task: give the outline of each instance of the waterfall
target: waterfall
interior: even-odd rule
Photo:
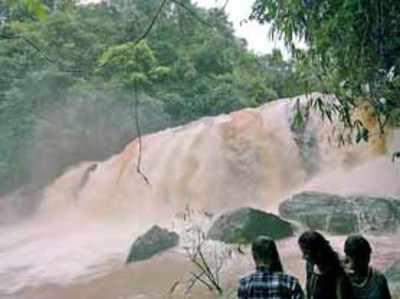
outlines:
[[[301,131],[293,129],[293,114],[296,110],[296,103],[303,107],[312,99],[320,97],[327,101],[335,101],[333,97],[316,94],[285,99],[266,104],[256,109],[244,109],[230,114],[203,118],[183,126],[169,129],[142,137],[142,151],[141,170],[150,181],[148,185],[136,170],[138,159],[138,143],[135,139],[119,153],[102,162],[88,161],[69,169],[46,189],[36,217],[30,222],[13,227],[1,228],[0,253],[0,294],[10,294],[27,287],[35,287],[45,284],[70,284],[86,276],[104,273],[126,258],[127,250],[133,238],[153,224],[171,226],[178,217],[189,210],[206,215],[217,214],[229,209],[245,206],[276,212],[279,204],[291,194],[300,190],[315,190],[342,193],[361,191],[378,195],[400,195],[399,184],[400,173],[396,165],[391,162],[391,153],[399,149],[400,133],[388,130],[386,136],[374,135],[369,143],[351,144],[339,147],[335,142],[335,134],[340,126],[334,118],[333,123],[323,120],[317,111],[310,111],[304,126]],[[370,117],[368,108],[358,113],[372,133],[376,125]]]

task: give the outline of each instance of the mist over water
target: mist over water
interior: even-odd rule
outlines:
[[[216,214],[242,206],[252,206],[269,211],[276,212],[280,202],[293,193],[303,190],[314,190],[344,194],[362,193],[372,195],[400,196],[400,168],[392,162],[390,153],[399,149],[400,138],[395,131],[384,137],[374,137],[369,144],[362,143],[339,148],[330,138],[334,125],[322,121],[317,112],[312,112],[302,133],[294,131],[292,125],[295,99],[283,99],[263,106],[258,109],[247,109],[216,117],[204,118],[184,126],[163,131],[143,137],[141,170],[149,180],[149,185],[136,170],[139,152],[137,139],[131,143],[120,153],[101,163],[93,161],[82,163],[66,172],[47,188],[37,214],[32,220],[0,229],[0,297],[33,298],[143,298],[162,298],[174,281],[182,279],[191,267],[186,260],[182,246],[152,260],[127,267],[123,266],[130,245],[136,237],[155,223],[184,234],[186,224],[179,216],[188,208],[195,211],[201,224],[205,227],[211,222],[204,214]],[[296,238],[290,238],[279,243],[286,268],[296,275],[303,276],[303,265],[296,246]],[[226,285],[232,285],[239,275],[252,270],[251,257],[247,256],[236,256],[226,269]],[[377,238],[372,240],[379,246],[391,241]],[[381,256],[394,254],[389,247]],[[303,96],[299,100],[303,106],[309,99]],[[334,242],[340,247],[343,238],[337,238]],[[386,260],[377,258],[377,264],[384,265]],[[365,121],[372,129],[374,124],[366,117]],[[87,171],[95,162],[98,167],[92,171]],[[166,266],[166,271],[156,271]]]

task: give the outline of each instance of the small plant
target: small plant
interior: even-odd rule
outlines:
[[[194,218],[195,214],[193,210],[189,208],[186,208],[184,214],[183,220],[190,225],[188,227],[184,232],[189,238],[187,244],[183,248],[189,261],[195,266],[195,270],[190,271],[190,278],[183,282],[177,281],[172,285],[169,293],[170,299],[176,291],[180,285],[185,296],[189,295],[195,285],[199,284],[206,288],[218,298],[234,298],[233,293],[234,290],[224,290],[221,281],[221,272],[227,261],[233,257],[234,250],[235,250],[233,246],[220,246],[217,244],[210,244],[204,231],[204,225],[195,223]]]

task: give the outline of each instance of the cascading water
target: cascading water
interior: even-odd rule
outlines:
[[[216,117],[204,118],[179,128],[169,129],[143,137],[141,169],[149,180],[150,185],[135,171],[138,155],[138,141],[133,141],[120,153],[101,163],[91,162],[83,163],[68,171],[48,187],[36,217],[28,222],[0,228],[0,297],[32,298],[158,298],[176,279],[181,278],[188,270],[189,265],[171,254],[129,267],[123,266],[129,246],[137,235],[156,223],[183,232],[179,215],[189,207],[200,215],[208,215],[243,206],[251,206],[275,212],[280,202],[292,193],[303,190],[319,190],[344,194],[358,192],[379,195],[400,195],[400,171],[390,160],[390,153],[399,149],[400,138],[396,132],[390,132],[386,137],[374,136],[369,144],[350,145],[339,148],[331,138],[334,125],[322,120],[317,112],[311,111],[301,132],[294,130],[292,122],[296,103],[296,99],[283,99],[263,106],[258,109],[247,109]],[[295,248],[289,250],[287,246],[284,252],[287,267],[300,275],[300,257]],[[322,97],[327,101],[334,99],[318,94],[299,97],[299,102],[303,107],[311,98]],[[362,117],[372,133],[375,125],[366,110]],[[231,265],[229,276],[236,281],[235,265]],[[165,272],[156,270],[165,267],[169,268]],[[250,271],[250,266],[238,271]],[[248,262],[250,257],[240,257]],[[290,246],[296,242],[288,240]]]

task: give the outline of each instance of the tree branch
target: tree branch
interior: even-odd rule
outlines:
[[[152,29],[161,13],[168,0],[162,0],[162,1],[158,9],[152,19],[149,25],[143,33],[143,34],[136,39],[133,43],[134,47],[135,46],[145,39]],[[106,66],[114,57],[112,57],[109,59],[98,67],[98,68],[102,68]]]
[[[223,10],[225,11],[228,4],[229,4],[230,0],[226,0],[223,6],[222,7]]]
[[[81,70],[67,67],[61,63],[58,59],[53,58],[48,55],[46,51],[39,46],[33,41],[29,38],[21,34],[12,35],[5,33],[1,33],[0,38],[12,40],[13,39],[19,39],[21,40],[32,48],[43,58],[48,62],[55,65],[62,71],[70,73],[80,73],[83,71]]]
[[[150,183],[148,179],[145,174],[141,171],[142,148],[142,137],[140,125],[138,107],[139,109],[139,101],[137,93],[137,83],[135,80],[134,89],[135,110],[135,121],[136,129],[138,136],[137,135],[138,141],[138,150],[139,150],[136,170],[139,175],[142,176],[143,180],[149,185]]]
[[[199,281],[203,284],[211,291],[213,290],[213,288],[207,281],[202,278],[202,277],[204,273],[203,271],[201,274],[196,274],[192,272],[191,274],[194,278],[194,282],[192,286],[190,287],[193,287],[196,282]],[[189,292],[190,290],[191,289],[186,290]]]

